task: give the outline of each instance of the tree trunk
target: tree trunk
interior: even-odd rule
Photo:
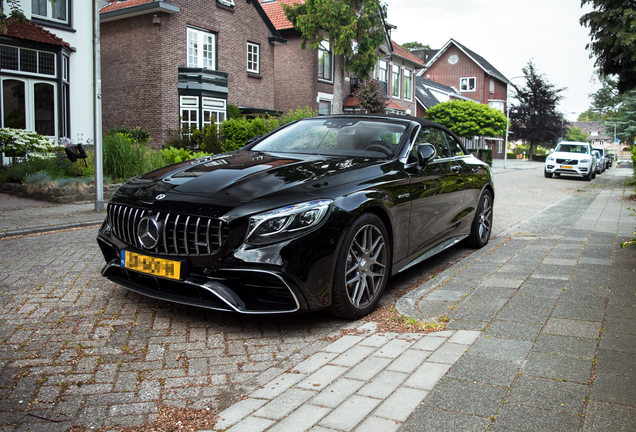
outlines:
[[[343,114],[344,91],[343,93],[344,80],[343,57],[342,55],[334,55],[334,76],[333,93],[332,110],[332,114]]]

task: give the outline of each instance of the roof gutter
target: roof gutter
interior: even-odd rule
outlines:
[[[178,6],[162,1],[155,1],[148,3],[130,7],[113,11],[105,12],[100,13],[100,23],[118,20],[151,13],[159,13],[161,12],[169,14],[174,14],[180,12],[180,8]]]

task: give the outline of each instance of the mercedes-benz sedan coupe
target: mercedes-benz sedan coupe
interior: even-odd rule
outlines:
[[[132,178],[113,194],[97,239],[106,262],[101,273],[115,283],[146,296],[211,309],[252,314],[301,312],[322,309],[342,318],[356,319],[370,313],[376,306],[390,277],[465,239],[473,247],[483,247],[489,240],[492,228],[494,189],[490,167],[467,152],[453,133],[438,124],[412,117],[384,115],[343,115],[303,119],[280,128],[250,143],[240,150],[180,163]]]

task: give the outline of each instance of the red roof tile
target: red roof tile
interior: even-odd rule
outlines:
[[[421,59],[420,59],[401,46],[395,42],[391,41],[393,48],[393,54],[408,60],[416,64],[420,68],[424,68],[425,66]]]
[[[113,11],[127,8],[144,4],[151,3],[156,0],[113,0],[108,4],[100,9],[100,13],[109,12]]]
[[[406,110],[392,100],[391,100],[386,103],[386,107],[392,109],[404,111]]]
[[[8,21],[6,36],[26,40],[54,45],[63,46],[70,48],[70,44],[47,30],[43,27],[29,20],[21,21],[11,18]]]
[[[292,24],[286,17],[282,5],[283,4],[291,5],[295,3],[299,4],[303,4],[305,0],[281,0],[269,1],[259,0],[263,9],[266,13],[273,24],[277,30],[294,29]]]

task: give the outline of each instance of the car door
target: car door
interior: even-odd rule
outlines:
[[[411,173],[410,185],[412,202],[409,230],[409,254],[420,252],[430,248],[449,236],[456,224],[453,220],[461,207],[464,195],[464,191],[460,174],[461,168],[455,160],[448,145],[444,131],[434,127],[425,127],[420,130],[410,155],[410,160],[414,161],[417,145],[427,143],[434,146],[436,153],[435,157],[423,167]]]

